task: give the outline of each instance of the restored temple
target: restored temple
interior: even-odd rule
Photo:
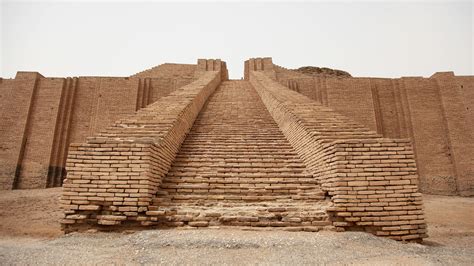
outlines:
[[[18,72],[14,79],[0,79],[0,188],[5,189],[24,189],[63,186],[61,202],[65,214],[62,223],[65,232],[96,228],[112,230],[131,227],[224,226],[267,227],[309,231],[328,230],[362,230],[399,240],[420,240],[427,236],[421,193],[474,196],[474,76],[456,76],[451,72],[437,73],[430,77],[372,78],[305,74],[274,65],[271,58],[256,58],[245,61],[243,80],[229,80],[225,61],[200,59],[196,65],[164,64],[128,77],[91,77],[47,78],[36,72]]]

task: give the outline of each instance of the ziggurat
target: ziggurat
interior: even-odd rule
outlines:
[[[196,65],[164,64],[125,78],[113,77],[46,78],[35,72],[18,72],[15,79],[0,79],[0,188],[5,189],[25,189],[63,186],[61,201],[64,211],[63,228],[66,232],[97,228],[107,230],[120,230],[125,228],[190,226],[194,227],[229,226],[280,228],[287,230],[362,230],[398,240],[420,241],[427,236],[421,193],[472,196],[474,192],[474,151],[472,142],[474,131],[474,76],[456,76],[451,72],[436,73],[429,78],[413,77],[396,79],[337,77],[324,75],[311,76],[274,65],[270,57],[246,60],[243,80],[229,80],[225,61],[199,59]]]

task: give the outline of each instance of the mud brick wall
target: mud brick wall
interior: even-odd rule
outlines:
[[[276,78],[274,68],[275,67],[272,61],[272,58],[266,57],[268,58],[251,58],[248,60],[244,62],[244,79],[249,81],[250,77],[250,71],[262,71],[273,78]]]
[[[196,73],[197,67],[195,64],[181,64],[165,63],[143,71],[131,76],[131,78],[139,78],[140,80],[137,102],[137,110],[149,104],[154,102],[158,99],[181,87],[186,85],[199,78],[199,73]]]
[[[471,131],[472,133],[474,130],[474,113],[473,115],[474,109],[474,76],[454,76],[457,85],[455,89],[459,94],[464,96],[465,97],[461,97],[464,104],[469,121],[467,124],[470,125]]]
[[[367,78],[336,78],[321,76],[323,77],[312,77],[277,66],[274,66],[277,79],[280,83],[286,86],[291,85],[290,89],[297,87],[298,92],[312,99],[332,108],[340,113],[350,117],[356,121],[364,125],[374,131],[378,129],[377,125],[376,114],[374,103],[374,97],[371,88],[371,79]]]
[[[158,72],[160,76],[152,78],[137,78],[133,77],[129,78],[103,77],[79,77],[76,87],[76,92],[74,100],[74,113],[72,114],[71,131],[71,142],[80,142],[85,141],[86,137],[91,136],[101,131],[118,119],[123,115],[130,114],[150,104],[183,86],[192,82],[195,78],[183,79],[176,79],[172,76],[166,76],[166,72]]]
[[[30,115],[30,110],[32,105],[32,101],[36,95],[37,87],[37,82],[40,77],[38,73],[24,72],[18,72],[16,78],[9,80],[4,78],[0,84],[0,141],[0,189],[12,189],[17,179],[20,168],[20,162],[24,152],[24,148],[26,141],[25,131]]]
[[[456,180],[457,190],[461,195],[470,196],[474,196],[473,184],[474,186],[474,144],[472,140],[474,139],[474,126],[472,123],[474,116],[472,110],[469,110],[469,102],[466,104],[463,99],[468,97],[463,97],[462,91],[464,86],[458,84],[453,72],[435,73],[430,79],[435,81],[438,88],[443,117],[443,122],[448,141],[448,145],[450,154],[450,158],[454,168]],[[466,82],[467,84],[472,86],[472,83]],[[472,98],[469,99],[472,104]]]
[[[358,230],[362,229],[375,234],[399,240],[419,240],[426,237],[426,225],[423,215],[421,193],[418,192],[418,179],[413,151],[409,139],[386,139],[362,126],[292,90],[287,89],[261,72],[250,71],[249,77],[264,103],[292,145],[330,196],[335,205],[331,210],[335,226],[349,230]]]
[[[67,178],[64,182],[61,203],[65,211],[65,217],[62,221],[66,231],[85,225],[114,225],[145,221],[147,209],[151,202],[163,177],[167,172],[181,144],[199,112],[209,96],[220,83],[221,73],[217,71],[209,71],[202,74],[200,79],[171,93],[133,115],[127,116],[94,137],[88,137],[86,143],[71,145],[67,161]]]
[[[410,138],[413,144],[420,177],[420,190],[426,193],[469,196],[474,194],[473,184],[474,180],[472,165],[474,148],[469,140],[474,134],[472,106],[472,77],[457,77],[451,72],[439,72],[429,78],[415,77],[405,77],[396,79],[376,78],[345,78],[324,76],[313,77],[274,65],[276,79],[279,83],[339,112],[388,138]],[[465,154],[468,156],[460,156],[455,154]]]
[[[221,80],[223,81],[228,80],[228,73],[227,69],[226,62],[222,61],[219,59],[198,59],[198,63],[196,69],[195,75],[197,76],[201,75],[201,73],[208,71],[219,71],[221,75]]]
[[[183,78],[193,78],[196,70],[196,64],[181,64],[165,63],[140,72],[131,76],[135,78],[161,78],[159,77],[168,78],[174,78],[178,79]]]
[[[80,142],[85,140],[85,138],[101,131],[123,115],[133,113],[136,109],[137,90],[139,81],[138,79],[122,78],[88,77],[79,77],[78,80],[75,104],[75,113],[72,118],[71,127],[73,132],[71,142]]]
[[[55,79],[47,79],[41,78],[37,80],[36,94],[32,101],[29,118],[25,132],[25,140],[23,154],[18,164],[20,168],[15,181],[14,187],[20,189],[46,187],[50,161],[50,156],[44,156],[51,154],[55,140],[54,135],[54,129],[56,125],[56,119],[61,98],[64,80],[59,78]]]
[[[203,73],[195,73],[196,65],[165,64],[146,72],[137,77],[90,77],[68,78],[46,78],[35,72],[18,72],[16,79],[2,79],[0,85],[0,189],[19,189],[40,188],[60,186],[65,175],[65,162],[69,144],[73,142],[83,142],[86,138],[104,129],[116,120],[126,114],[130,114],[150,104],[198,78]]]

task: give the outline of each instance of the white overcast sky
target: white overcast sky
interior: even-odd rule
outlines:
[[[291,68],[308,65],[329,67],[345,70],[356,76],[392,77],[409,76],[429,76],[438,71],[453,71],[458,75],[473,75],[474,68],[473,39],[473,1],[455,2],[450,1],[394,2],[377,1],[367,2],[253,2],[200,3],[124,2],[34,2],[0,0],[0,51],[0,76],[7,78],[14,77],[16,71],[37,71],[48,77],[65,76],[128,76],[144,69],[167,62],[176,63],[196,63],[197,58],[220,58],[226,61],[230,70],[231,78],[240,78],[243,74],[243,61],[251,57],[273,57],[274,63]]]

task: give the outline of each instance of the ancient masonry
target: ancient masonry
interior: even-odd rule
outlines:
[[[62,205],[64,209],[63,229],[67,232],[95,228],[113,230],[126,228],[190,226],[195,227],[220,226],[240,226],[282,228],[289,230],[362,230],[399,240],[420,240],[427,236],[420,192],[470,196],[474,195],[474,150],[472,141],[474,133],[474,76],[456,76],[451,72],[437,73],[429,78],[413,77],[396,79],[339,77],[324,75],[306,75],[274,65],[270,57],[246,60],[243,80],[228,80],[226,65],[222,60],[199,60],[196,65],[164,64],[125,78],[102,77],[46,78],[35,72],[18,72],[16,79],[0,79],[0,185],[2,189],[21,189],[63,186]]]

